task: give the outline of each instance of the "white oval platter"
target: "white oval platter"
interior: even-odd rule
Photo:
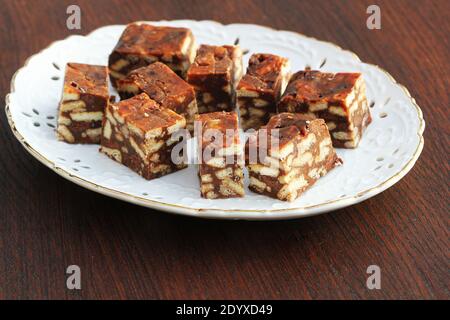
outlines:
[[[44,164],[65,178],[86,188],[109,196],[154,209],[198,217],[225,219],[269,220],[298,218],[331,211],[357,203],[374,196],[396,183],[411,169],[421,153],[424,144],[423,133],[425,125],[421,110],[406,88],[396,82],[388,73],[377,66],[361,62],[354,53],[344,50],[333,44],[320,41],[294,32],[278,31],[262,26],[247,24],[222,25],[212,21],[177,20],[171,21],[147,22],[152,24],[188,27],[192,30],[198,43],[217,44],[233,44],[238,37],[242,48],[250,51],[244,57],[244,66],[252,53],[263,52],[278,54],[290,58],[293,72],[308,67],[330,72],[347,71],[361,72],[365,78],[373,122],[365,133],[358,148],[354,150],[336,149],[345,164],[333,170],[320,180],[297,200],[291,203],[280,201],[256,194],[246,189],[246,197],[237,199],[215,200],[202,199],[199,194],[199,184],[195,166],[151,181],[145,180],[127,168],[111,160],[99,152],[97,145],[70,145],[56,140],[55,132],[57,108],[61,93],[64,74],[64,67],[67,62],[76,62],[106,65],[108,57],[125,26],[115,25],[102,27],[85,36],[75,35],[53,43],[47,48],[28,59],[24,66],[16,72],[11,82],[11,93],[6,96],[6,113],[14,135],[31,154]]]

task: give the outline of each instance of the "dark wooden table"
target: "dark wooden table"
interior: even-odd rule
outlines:
[[[312,299],[449,298],[449,157],[449,82],[450,66],[449,25],[450,1],[436,1],[293,1],[120,1],[0,0],[0,54],[1,60],[0,87],[2,97],[8,93],[10,78],[29,56],[57,40],[74,33],[85,34],[103,25],[127,23],[134,20],[189,19],[211,19],[226,23],[256,23],[280,29],[292,30],[332,42],[357,53],[363,61],[380,65],[387,70],[401,83],[407,86],[423,110],[426,122],[424,151],[413,170],[395,186],[375,197],[357,205],[331,213],[300,220],[277,222],[242,222],[201,220],[152,211],[91,192],[63,179],[42,165],[25,151],[11,133],[5,115],[1,113],[0,152],[0,299],[83,299],[104,298],[171,299],[187,298]],[[66,29],[66,7],[75,2],[82,8],[82,30],[75,32]],[[80,265],[82,275],[82,290],[66,290],[66,267],[72,264]],[[373,263],[381,267],[382,290],[368,290],[366,286],[366,268]],[[374,2],[381,6],[382,30],[368,30],[366,8]]]

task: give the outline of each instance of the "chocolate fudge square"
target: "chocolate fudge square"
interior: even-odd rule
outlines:
[[[156,62],[148,66],[131,71],[126,78],[117,80],[117,89],[119,94],[122,99],[127,99],[143,92],[147,94],[152,99],[159,103],[163,107],[168,108],[185,117],[187,124],[187,129],[193,132],[193,127],[194,117],[198,112],[194,89],[168,67],[164,63]]]
[[[259,53],[251,55],[247,71],[238,84],[236,92],[237,98],[237,103],[240,113],[241,127],[245,130],[252,128],[257,129],[268,122],[271,116],[276,113],[276,108],[282,92],[285,90],[289,79],[290,69],[290,64],[288,59],[276,55]]]
[[[243,148],[240,141],[238,123],[238,117],[236,112],[215,112],[202,114],[196,117],[196,128],[198,164],[201,196],[208,199],[242,197],[244,196],[244,188],[243,167],[244,163],[243,154]]]
[[[103,114],[109,99],[107,80],[107,68],[103,66],[92,65],[76,63],[67,63],[65,71],[65,76],[62,97],[59,105],[58,112],[57,133],[58,139],[70,143],[77,143],[98,144],[100,141]]]
[[[186,167],[183,154],[172,154],[172,149],[182,140],[185,123],[185,118],[169,109],[163,107],[153,100],[149,98],[147,94],[143,93],[126,100],[122,100],[118,103],[110,103],[106,109],[103,128],[100,151],[104,153],[114,160],[128,167],[148,180],[159,177]]]
[[[195,88],[199,113],[222,111],[234,111],[235,107],[235,88],[242,74],[242,50],[237,46],[221,46],[201,45],[198,51],[194,62],[189,69],[187,75],[187,81]]]
[[[293,75],[278,105],[278,112],[293,112],[311,115],[317,118],[321,118],[325,120],[332,137],[334,147],[341,148],[356,148],[360,141],[363,133],[366,128],[371,122],[371,117],[366,97],[366,87],[361,73],[324,73],[317,71],[311,71],[307,70],[298,72]]]
[[[321,119],[316,119],[300,114],[282,113],[273,116],[268,123],[250,136],[246,144],[246,162],[250,179],[249,187],[252,191],[285,201],[295,201],[302,193],[319,179],[336,166],[342,163],[336,154],[325,122]]]
[[[109,67],[111,83],[116,87],[116,81],[125,77],[130,71],[150,64],[157,61],[163,62],[179,75],[184,76],[190,64],[193,60],[195,56],[195,40],[193,34],[189,29],[185,28],[162,26],[157,26],[141,23],[134,23],[128,25],[122,34],[117,44],[109,57]]]

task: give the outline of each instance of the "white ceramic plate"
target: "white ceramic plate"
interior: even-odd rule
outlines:
[[[15,74],[11,83],[11,92],[6,98],[6,113],[14,135],[33,156],[63,177],[91,190],[137,204],[160,210],[199,217],[230,219],[264,220],[298,218],[334,210],[354,204],[376,195],[399,181],[413,166],[423,147],[423,133],[425,125],[420,109],[406,89],[395,81],[387,72],[376,66],[364,63],[353,53],[342,49],[333,44],[320,41],[293,32],[279,31],[260,26],[247,24],[222,25],[212,21],[171,21],[149,22],[161,25],[182,26],[192,29],[198,43],[217,44],[232,44],[239,37],[241,46],[250,52],[244,56],[245,63],[251,53],[264,52],[277,54],[290,58],[294,72],[307,66],[325,71],[355,71],[362,72],[367,84],[367,90],[373,121],[364,135],[359,147],[355,150],[338,149],[338,153],[344,161],[344,165],[333,170],[293,203],[283,202],[253,193],[247,189],[247,197],[240,199],[212,200],[202,199],[199,194],[199,185],[195,167],[191,166],[187,169],[150,181],[145,180],[127,168],[99,153],[97,145],[70,145],[56,140],[54,129],[56,122],[57,106],[60,98],[66,61],[106,65],[108,57],[125,26],[121,25],[108,26],[98,29],[86,36],[72,36],[53,43],[46,49],[28,59],[24,67]]]

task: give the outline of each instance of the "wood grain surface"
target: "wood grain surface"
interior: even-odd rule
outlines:
[[[449,260],[449,120],[450,2],[446,0],[420,1],[397,0],[383,1],[296,1],[292,0],[266,1],[187,1],[122,1],[0,0],[0,92],[3,97],[9,92],[11,75],[24,63],[25,59],[55,41],[75,33],[84,34],[104,25],[123,24],[136,20],[189,19],[210,19],[225,23],[254,23],[297,32],[335,43],[358,54],[363,61],[379,65],[388,71],[401,83],[407,86],[423,110],[426,123],[424,151],[413,170],[397,184],[376,197],[354,206],[331,213],[305,219],[279,222],[243,222],[202,220],[153,211],[90,192],[58,176],[29,155],[13,137],[3,111],[1,115],[0,147],[0,299],[329,299],[384,299],[401,298],[450,299]],[[66,28],[66,7],[75,3],[81,7],[83,29],[74,32]],[[66,267],[72,264],[80,265],[83,289],[70,291],[66,287]],[[368,290],[366,286],[366,268],[373,263],[381,267],[382,290]],[[366,7],[375,2],[381,7],[382,30],[368,30]]]

